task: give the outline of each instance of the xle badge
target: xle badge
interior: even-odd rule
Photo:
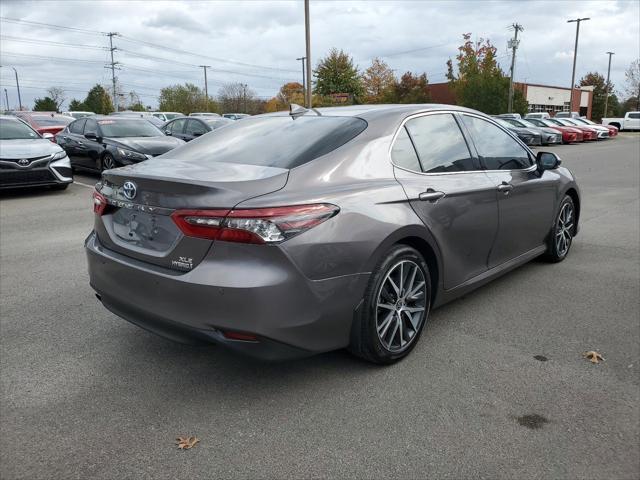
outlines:
[[[183,270],[191,270],[193,267],[193,259],[189,257],[184,257],[180,256],[177,260],[172,260],[171,265],[174,269],[175,268]]]

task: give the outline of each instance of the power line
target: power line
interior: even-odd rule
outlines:
[[[120,38],[126,41],[160,49],[164,51],[170,51],[184,55],[188,55],[213,60],[218,62],[234,64],[241,66],[262,69],[272,70],[293,73],[297,73],[297,70],[291,70],[274,67],[243,62],[204,55],[150,42],[133,38],[125,35],[120,35]],[[30,21],[0,16],[0,20],[11,23],[18,24],[23,24],[61,30],[73,31],[79,33],[95,35],[108,35],[108,32],[93,31],[91,30],[39,22]]]
[[[44,40],[28,38],[11,36],[5,35],[0,35],[0,38],[10,41],[24,43],[37,44],[50,45],[70,47],[74,48],[83,49],[90,49],[106,51],[109,49],[106,47],[94,45],[80,45],[69,43],[60,42],[48,40]]]
[[[39,22],[31,21],[0,16],[0,20],[10,23],[21,24],[26,24],[30,25],[62,30],[73,31],[79,33],[95,35],[106,35],[106,32],[102,32],[85,29],[78,28],[74,27],[70,27]]]

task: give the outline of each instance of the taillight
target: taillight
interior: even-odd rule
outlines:
[[[181,210],[173,213],[172,218],[184,234],[188,236],[233,242],[261,244],[272,244],[279,243],[316,226],[337,214],[339,210],[337,206],[329,204],[314,204],[280,207],[231,210]]]
[[[93,210],[96,215],[101,216],[105,211],[108,205],[107,199],[103,195],[98,192],[94,190],[93,195]]]

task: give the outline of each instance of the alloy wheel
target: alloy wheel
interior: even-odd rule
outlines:
[[[380,286],[377,297],[376,310],[376,327],[379,340],[384,348],[393,353],[398,353],[407,349],[415,340],[424,320],[427,307],[427,286],[423,270],[414,262],[410,260],[402,260],[395,264],[388,272]]]
[[[106,155],[103,157],[102,164],[103,170],[107,170],[115,168],[115,163],[113,159],[110,155]]]
[[[566,255],[571,245],[574,225],[574,219],[573,208],[570,203],[565,203],[562,208],[558,217],[556,232],[556,238],[555,238],[557,254],[561,257]]]

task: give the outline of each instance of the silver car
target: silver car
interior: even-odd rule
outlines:
[[[23,187],[32,187],[47,186],[59,189],[66,189],[69,184],[73,182],[73,177],[70,162],[65,151],[58,145],[50,140],[54,136],[45,133],[43,137],[25,122],[14,116],[2,116],[0,118],[0,189],[13,189]]]
[[[580,194],[573,177],[554,153],[540,152],[536,155],[513,134],[486,115],[465,108],[437,105],[378,105],[291,111],[252,117],[207,134],[150,161],[104,172],[94,194],[95,226],[85,242],[91,285],[105,307],[120,317],[173,340],[214,342],[263,359],[291,358],[343,348],[376,363],[392,363],[408,354],[428,326],[429,311],[541,255],[556,263],[566,258],[578,229]]]

